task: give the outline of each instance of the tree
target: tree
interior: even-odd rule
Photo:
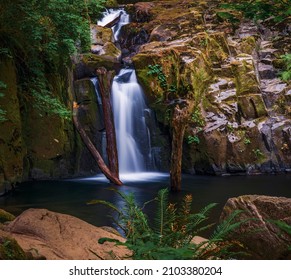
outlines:
[[[177,104],[174,109],[172,121],[172,145],[171,158],[170,179],[171,191],[181,191],[181,173],[182,157],[183,141],[186,127],[187,123],[189,117],[188,106],[184,107],[181,110]]]
[[[62,102],[51,95],[47,74],[54,74],[62,72],[71,64],[71,56],[75,54],[79,51],[90,49],[90,18],[97,18],[102,10],[105,0],[32,0],[28,1],[20,0],[12,1],[0,1],[0,8],[1,15],[0,20],[0,57],[7,56],[14,59],[18,73],[18,80],[21,92],[24,99],[33,99],[34,106],[40,110],[48,113],[57,114],[62,117],[69,117],[70,113]]]

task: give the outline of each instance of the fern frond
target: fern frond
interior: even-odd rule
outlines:
[[[239,227],[244,223],[250,219],[241,220],[243,221],[233,222],[235,219],[235,218],[243,212],[243,210],[236,210],[232,212],[227,219],[225,219],[222,223],[218,225],[216,229],[210,238],[210,240],[216,241],[221,240],[226,237],[229,233],[233,231]]]
[[[87,201],[87,205],[98,204],[102,204],[107,206],[115,211],[121,215],[122,213],[115,205],[107,201],[101,200],[92,200],[88,202]]]
[[[286,233],[290,235],[291,235],[291,225],[290,225],[283,221],[279,220],[272,220],[268,219],[270,220],[266,220],[270,223],[274,224],[280,229]]]

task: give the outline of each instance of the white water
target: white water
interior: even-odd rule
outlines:
[[[146,106],[142,89],[138,83],[134,69],[122,69],[118,75],[114,78],[111,91],[112,95],[112,103],[116,135],[119,164],[120,177],[122,181],[143,181],[162,176],[161,173],[146,172],[144,171],[154,170],[152,160],[150,131],[146,123],[146,115],[148,118],[152,115],[150,109]],[[105,12],[102,20],[98,21],[98,25],[104,26],[116,18],[121,15],[119,22],[112,28],[116,42],[117,42],[121,27],[129,23],[129,15],[122,9],[116,10],[110,9]],[[96,179],[103,180],[104,176],[99,174]]]
[[[112,86],[112,101],[116,134],[120,173],[125,173],[146,171],[150,164],[151,156],[150,137],[148,128],[145,119],[145,115],[148,109],[145,103],[143,92],[137,81],[135,71],[131,69],[122,69],[119,74],[119,75],[114,78]]]
[[[129,23],[129,15],[122,9],[115,10],[111,9],[110,9],[103,13],[104,17],[102,19],[96,23],[101,26],[104,26],[112,21],[116,18],[121,14],[121,16],[119,22],[112,28],[114,35],[115,40],[116,40],[117,42],[119,33],[120,33],[121,27]]]

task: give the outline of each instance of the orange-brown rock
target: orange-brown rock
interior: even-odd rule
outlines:
[[[228,200],[223,209],[220,219],[223,220],[228,218],[231,213],[236,210],[244,210],[237,219],[241,221],[247,220],[240,227],[239,229],[233,231],[228,237],[230,239],[238,239],[244,246],[248,248],[250,255],[246,257],[253,259],[291,259],[291,251],[287,249],[291,242],[291,236],[282,230],[281,230],[271,221],[282,221],[291,227],[291,199],[283,197],[274,197],[255,195],[246,195],[238,197],[232,198]]]
[[[53,212],[45,209],[28,209],[7,226],[3,227],[5,234],[11,238],[14,238],[23,249],[32,253],[35,257],[42,256],[50,260],[62,259],[67,260],[77,259],[81,260],[100,259],[123,259],[132,253],[123,246],[117,246],[111,242],[107,242],[99,245],[98,240],[104,237],[116,239],[122,242],[126,240],[118,235],[101,228],[96,227],[72,216]]]

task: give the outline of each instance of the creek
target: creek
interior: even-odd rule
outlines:
[[[56,181],[32,181],[23,183],[6,197],[0,197],[0,208],[17,215],[29,208],[45,208],[50,210],[75,216],[97,226],[114,226],[112,220],[108,215],[112,214],[104,205],[90,205],[86,203],[93,199],[105,200],[112,203],[118,207],[122,207],[123,199],[110,189],[117,189],[126,194],[133,192],[139,205],[154,198],[159,190],[169,186],[169,175],[165,173],[153,172],[155,168],[151,146],[150,132],[146,122],[151,117],[152,113],[146,105],[141,88],[137,82],[134,69],[122,69],[114,79],[112,89],[112,99],[115,121],[121,178],[125,184],[118,188],[108,183],[103,176],[99,175],[90,178]],[[170,193],[171,202],[179,202],[185,194],[192,194],[193,198],[192,211],[197,211],[208,204],[214,202],[218,204],[210,216],[209,223],[218,221],[222,209],[228,198],[246,194],[252,194],[291,197],[291,175],[231,176],[227,177],[193,176],[184,174],[182,178],[182,191],[178,193]],[[128,23],[128,16],[122,11],[113,11],[108,13],[99,24],[104,25],[111,21],[121,12],[121,19],[119,24],[114,27],[114,35],[116,39],[122,25]],[[155,210],[155,206],[152,202],[144,210],[152,220]],[[92,81],[96,83],[96,79]]]
[[[50,210],[75,216],[97,226],[115,226],[112,220],[108,215],[112,214],[106,206],[100,205],[87,205],[87,202],[93,199],[99,199],[109,201],[118,207],[122,207],[124,201],[115,192],[110,189],[115,188],[126,194],[133,192],[139,205],[154,198],[159,189],[167,187],[169,179],[168,174],[164,173],[146,173],[136,173],[121,179],[125,180],[125,185],[119,187],[115,187],[106,182],[105,178],[99,175],[91,178],[86,178],[73,180],[51,181],[36,181],[23,183],[9,195],[4,197],[0,197],[0,207],[8,211],[17,215],[29,208],[45,208]],[[186,194],[192,194],[193,198],[192,210],[197,211],[208,204],[214,202],[219,204],[214,209],[210,216],[209,222],[217,222],[223,207],[228,198],[246,194],[252,194],[291,197],[291,175],[238,176],[223,177],[203,176],[193,176],[184,174],[182,180],[182,192],[170,194],[170,200],[177,203]],[[151,203],[144,209],[148,216],[152,219],[155,211],[155,204]]]

